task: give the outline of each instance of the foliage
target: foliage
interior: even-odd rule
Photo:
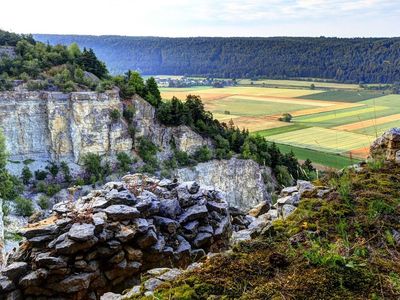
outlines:
[[[46,167],[46,168],[52,176],[54,178],[58,175],[59,171],[59,167],[57,163],[55,162],[50,162]]]
[[[31,200],[18,196],[15,200],[15,213],[20,216],[28,217],[32,215],[34,210],[33,208],[33,204]]]
[[[100,155],[92,153],[87,153],[83,158],[83,166],[85,170],[86,174],[86,182],[94,184],[95,183],[102,180],[109,174],[110,170],[108,163],[103,163],[102,158]]]
[[[72,178],[73,179],[71,174],[70,169],[68,165],[65,161],[62,161],[60,165],[60,168],[61,170],[65,181],[68,183],[72,182]]]
[[[336,175],[338,182],[342,182],[341,176],[352,177],[351,207],[342,197],[336,189],[321,199],[312,194],[304,194],[297,209],[288,218],[275,220],[272,225],[262,236],[237,245],[230,254],[218,255],[207,261],[201,268],[188,273],[174,281],[155,290],[155,294],[162,299],[177,299],[186,293],[195,299],[388,299],[398,299],[400,295],[400,266],[396,259],[400,253],[400,249],[393,237],[393,230],[400,230],[399,218],[400,192],[400,166],[386,164],[379,171],[367,168],[360,172],[349,171],[350,174]],[[322,182],[327,185],[328,177]]]
[[[9,79],[20,79],[26,82],[29,90],[50,89],[58,88],[64,92],[69,92],[77,90],[81,88],[94,90],[98,84],[88,74],[94,74],[95,77],[106,80],[108,77],[108,72],[104,64],[98,60],[92,49],[80,51],[76,43],[73,44],[68,47],[60,45],[52,46],[39,42],[34,41],[32,36],[20,35],[0,31],[0,45],[10,45],[14,46],[15,56],[8,56],[0,59],[0,90],[7,90],[12,88],[9,83]]]
[[[120,111],[117,109],[112,109],[109,114],[112,121],[114,123],[118,121],[120,119],[121,115]]]
[[[131,123],[135,114],[135,110],[134,106],[130,103],[125,105],[124,106],[123,112],[123,116],[129,124],[130,123]]]
[[[282,115],[283,116],[279,118],[279,121],[287,122],[290,123],[292,119],[293,118],[291,114],[287,113],[285,113]]]
[[[31,179],[32,179],[33,175],[28,166],[25,165],[22,170],[21,178],[23,183],[26,185],[28,184]]]
[[[324,37],[312,38],[296,37],[248,38],[244,37],[228,38],[212,38],[208,37],[186,38],[134,37],[102,36],[70,36],[36,35],[40,40],[55,43],[69,44],[75,41],[82,46],[91,46],[100,57],[104,58],[108,66],[117,74],[122,74],[128,68],[139,70],[144,74],[164,74],[179,75],[184,74],[218,78],[250,78],[255,79],[264,77],[281,79],[290,78],[324,78],[336,81],[358,83],[371,83],[380,82],[384,83],[400,81],[400,75],[397,71],[399,64],[398,48],[400,42],[399,38],[328,38]]]
[[[158,152],[158,147],[155,145],[150,141],[143,137],[139,139],[138,152],[138,153],[145,163],[146,164],[142,167],[141,171],[147,173],[153,173],[157,170],[158,166],[158,162],[156,156],[157,150]]]
[[[198,148],[194,154],[193,157],[197,162],[205,162],[211,160],[213,156],[213,154],[207,146],[203,146],[199,148]]]
[[[49,209],[50,205],[50,201],[48,197],[44,195],[41,195],[38,201],[38,204],[40,208],[44,210]]]
[[[123,152],[119,152],[118,154],[117,152],[118,168],[124,172],[127,172],[131,170],[131,165],[134,161],[133,160],[127,153]]]

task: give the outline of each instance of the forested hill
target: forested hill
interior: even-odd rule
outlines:
[[[243,77],[252,78],[265,76],[271,78],[284,78],[307,77],[332,79],[343,82],[366,83],[392,83],[400,80],[400,38],[356,38],[352,39],[283,37],[267,38],[172,38],[150,37],[98,36],[50,35],[34,35],[35,38],[43,42],[69,44],[76,42],[82,47],[93,48],[96,54],[105,62],[112,73],[122,73],[128,69],[137,70],[145,74],[192,75],[198,75],[215,77],[238,78]]]

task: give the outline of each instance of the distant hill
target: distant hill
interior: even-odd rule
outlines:
[[[81,47],[93,48],[99,58],[105,61],[110,71],[115,74],[122,73],[129,69],[137,70],[145,74],[196,75],[216,77],[237,78],[243,77],[250,78],[262,77],[277,78],[294,78],[298,77],[325,78],[342,82],[363,83],[392,83],[400,80],[400,38],[356,38],[352,39],[332,38],[311,38],[289,37],[259,38],[210,38],[206,37],[190,38],[133,37],[117,36],[99,36],[53,35],[37,34],[33,36],[38,40],[52,44],[69,44],[76,41]]]

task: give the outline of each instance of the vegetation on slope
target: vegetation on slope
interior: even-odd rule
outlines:
[[[349,39],[333,38],[276,37],[272,38],[209,38],[205,37],[191,38],[132,37],[112,36],[82,36],[60,35],[35,35],[39,40],[53,44],[69,44],[76,41],[82,47],[93,48],[101,59],[105,61],[113,73],[120,74],[128,69],[139,70],[144,74],[195,75],[229,78],[253,78],[263,77],[283,79],[288,78],[324,78],[342,82],[361,83],[393,83],[400,80],[400,75],[398,71],[400,64],[399,54],[400,44],[400,38],[353,38]]]
[[[216,256],[208,261],[204,267],[187,275],[155,292],[156,299],[352,299],[400,299],[400,240],[398,234],[400,230],[400,166],[373,161],[360,172],[349,171],[339,176],[334,174],[323,182],[333,186],[334,190],[321,199],[312,193],[304,195],[297,210],[285,220],[276,220],[273,225],[262,237],[242,244],[234,249],[233,253]]]

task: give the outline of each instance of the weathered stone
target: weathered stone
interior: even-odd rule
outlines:
[[[153,291],[161,285],[164,282],[156,278],[151,278],[144,282],[144,288],[148,291]]]
[[[94,234],[95,226],[91,224],[82,224],[77,223],[73,224],[68,233],[68,237],[71,239],[75,241],[81,242],[82,241],[86,241],[93,238]]]
[[[210,243],[211,243],[212,238],[212,234],[205,232],[200,232],[197,236],[193,242],[193,245],[197,248],[199,248]]]
[[[216,212],[221,214],[226,215],[228,210],[228,205],[226,202],[222,202],[208,201],[206,205],[209,211],[216,211]]]
[[[108,292],[104,294],[100,297],[100,300],[121,300],[122,298],[123,297],[119,294],[117,294],[110,292]]]
[[[279,198],[277,201],[277,205],[280,206],[287,204],[288,204],[292,205],[297,206],[300,200],[300,192],[295,192],[288,196],[282,197],[284,198]]]
[[[138,232],[142,233],[146,232],[149,228],[149,224],[147,220],[142,218],[137,218],[132,222],[135,226]]]
[[[65,260],[60,257],[53,257],[52,258],[51,253],[49,253],[43,252],[45,253],[39,253],[36,258],[35,260],[36,264],[40,267],[55,268],[62,268],[67,266],[67,264]]]
[[[133,247],[129,246],[125,246],[124,249],[126,253],[126,256],[128,260],[141,262],[142,261],[143,253],[142,251],[138,249],[134,249]]]
[[[139,238],[138,238],[137,242],[138,246],[142,249],[145,249],[153,245],[157,242],[157,237],[156,233],[152,230],[147,230],[149,231]]]
[[[288,204],[286,204],[282,206],[281,213],[283,218],[286,218],[296,210],[296,207],[292,205]]]
[[[114,265],[112,269],[105,272],[105,276],[110,280],[113,280],[119,277],[124,276],[131,276],[139,272],[142,265],[138,262],[127,262],[125,259],[118,264],[119,265]]]
[[[57,283],[51,284],[48,286],[52,289],[57,292],[62,293],[66,293],[68,294],[88,289],[90,284],[90,282],[94,275],[93,273],[81,273],[79,274],[75,274],[68,277]]]
[[[182,276],[183,271],[179,269],[175,268],[173,269],[171,269],[166,272],[163,273],[156,277],[160,280],[168,282],[171,281],[176,280],[181,274]]]
[[[15,262],[7,266],[2,270],[2,274],[7,277],[11,280],[14,280],[19,278],[27,273],[29,268],[28,264],[25,262]]]
[[[121,262],[125,257],[125,252],[121,250],[107,261],[112,264],[117,264]]]
[[[400,128],[392,128],[384,133],[384,134],[376,139],[372,144],[370,148],[370,154],[373,159],[383,159],[388,161],[392,161],[400,164]]]
[[[201,218],[206,217],[208,213],[207,207],[204,205],[194,205],[186,210],[181,216],[180,214],[179,221],[180,223],[184,223],[195,220]]]
[[[166,199],[161,201],[160,200],[160,205],[159,212],[160,216],[166,217],[168,218],[175,219],[177,216],[178,215],[182,213],[182,209],[181,208],[178,200],[176,199]]]
[[[125,205],[111,205],[104,210],[109,218],[116,221],[127,220],[133,219],[139,217],[140,215],[139,211],[135,208]]]
[[[47,277],[48,275],[48,271],[42,268],[32,272],[26,275],[19,280],[19,285],[23,287],[24,288],[26,288],[30,286],[37,286],[41,284]]]
[[[28,239],[43,235],[53,235],[57,233],[58,229],[57,225],[53,224],[42,226],[37,226],[27,227],[20,230],[19,233],[24,237]]]
[[[256,206],[250,210],[248,212],[249,215],[255,217],[257,217],[263,214],[267,213],[270,208],[271,207],[269,202],[263,201]]]
[[[111,190],[105,197],[109,204],[119,204],[131,206],[136,204],[137,203],[136,198],[130,191],[126,190],[118,192],[117,190]]]
[[[305,191],[309,191],[310,192],[315,190],[315,186],[311,183],[308,181],[301,180],[297,180],[297,187],[299,194],[300,192],[300,197]]]
[[[93,238],[84,242],[77,242],[72,240],[68,238],[66,238],[60,243],[55,246],[55,248],[58,253],[65,254],[70,255],[68,254],[73,254],[81,250],[89,249],[90,248],[96,244],[98,240],[95,236]]]
[[[115,234],[115,238],[119,240],[124,243],[134,238],[136,233],[136,228],[132,226],[123,226],[122,224],[120,231]]]
[[[297,192],[298,190],[297,186],[293,186],[289,187],[286,187],[282,189],[280,194],[282,197],[290,195],[293,193]]]
[[[171,234],[177,233],[176,232],[180,225],[179,224],[179,223],[173,220],[168,218],[155,216],[154,218],[155,224],[161,228],[161,229],[166,231]]]
[[[179,240],[179,245],[176,250],[175,252],[178,256],[187,254],[186,255],[190,254],[191,249],[191,245],[190,244],[186,239],[181,236],[178,235],[177,238],[178,242]]]
[[[0,274],[0,293],[8,292],[14,289],[15,289],[15,285],[13,284],[12,280],[5,276],[1,276]]]
[[[52,235],[44,235],[42,236],[37,236],[29,239],[29,241],[34,247],[38,247],[52,240],[55,237]]]

